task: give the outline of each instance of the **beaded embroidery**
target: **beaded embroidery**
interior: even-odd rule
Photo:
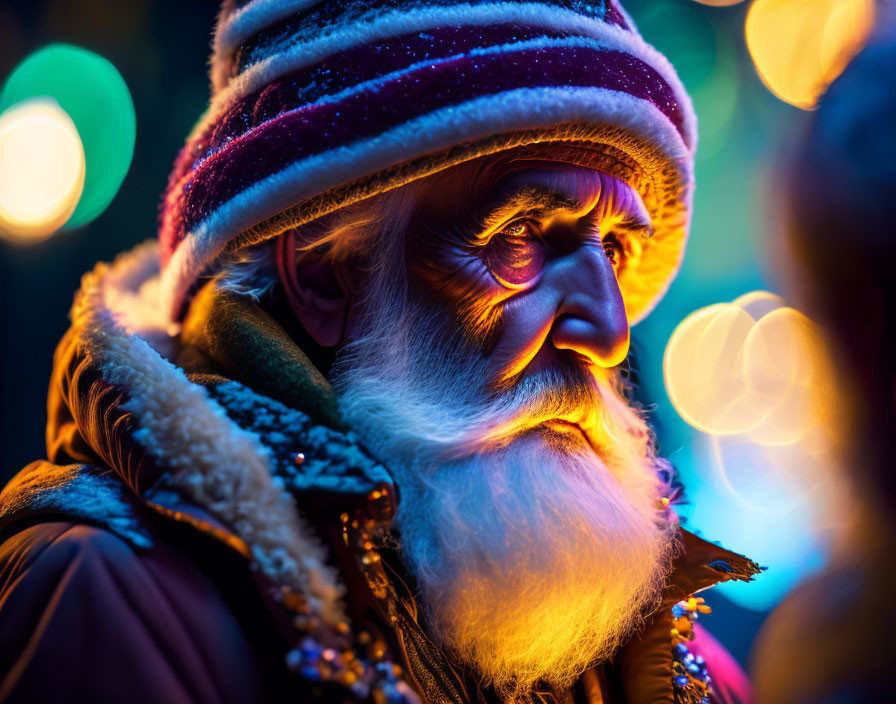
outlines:
[[[325,647],[313,636],[319,625],[304,611],[300,602],[290,604],[285,594],[283,601],[298,613],[293,623],[299,631],[305,634],[298,645],[287,654],[286,663],[291,670],[313,684],[334,684],[346,688],[357,698],[371,701],[375,704],[421,704],[416,694],[402,678],[402,668],[389,660],[386,645],[366,632],[361,632],[352,640],[348,624],[340,624],[341,647]],[[379,556],[371,541],[372,535],[389,520],[394,509],[394,497],[389,486],[384,484],[368,494],[367,512],[358,511],[354,517],[345,512],[341,517],[345,542],[358,555],[363,574],[377,594],[376,571],[369,568],[379,563]],[[298,464],[305,460],[303,453],[296,453],[293,460]]]
[[[672,671],[674,699],[675,704],[711,704],[712,684],[703,657],[690,652],[688,643],[694,639],[693,623],[698,619],[699,613],[708,613],[712,611],[703,598],[693,596],[677,603],[672,607],[673,626],[671,630],[673,662]]]

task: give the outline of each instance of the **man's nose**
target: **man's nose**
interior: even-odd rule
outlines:
[[[600,245],[587,244],[549,263],[551,282],[558,294],[560,301],[550,335],[554,348],[574,350],[601,367],[611,367],[621,363],[628,353],[630,338],[630,330],[623,300],[614,268]]]

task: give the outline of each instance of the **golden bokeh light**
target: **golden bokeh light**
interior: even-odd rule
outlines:
[[[823,393],[829,376],[826,372],[823,347],[819,333],[810,319],[795,309],[786,306],[768,313],[757,322],[747,339],[744,360],[747,383],[757,393],[771,399],[777,394],[777,399],[763,423],[751,431],[751,440],[766,445],[784,445],[799,442],[819,425],[822,419],[819,412],[824,401]]]
[[[716,484],[751,510],[782,516],[799,510],[818,496],[829,476],[837,445],[836,407],[832,369],[819,331],[813,322],[773,293],[757,291],[743,295],[730,304],[717,304],[699,310],[684,319],[670,337],[664,357],[664,378],[671,402],[683,419],[705,435],[694,440],[706,444]]]
[[[819,362],[816,349],[814,326],[808,318],[797,310],[786,306],[770,312],[758,320],[747,338],[744,359],[746,376],[751,387],[769,393],[791,384],[810,385],[817,375]]]
[[[673,405],[681,417],[691,425],[699,429],[707,429],[706,418],[715,411],[713,405],[714,399],[712,380],[701,374],[698,366],[694,361],[694,354],[700,348],[710,326],[720,312],[727,308],[726,304],[717,304],[699,310],[691,314],[680,323],[671,336],[665,350],[663,362],[663,371],[667,392]]]
[[[815,424],[813,399],[810,393],[811,389],[798,383],[790,383],[782,387],[779,396],[771,403],[762,423],[750,430],[748,434],[751,441],[767,447],[792,445],[801,441]]]
[[[683,321],[671,336],[664,355],[664,377],[670,400],[681,417],[695,428],[711,435],[749,434],[752,441],[769,447],[797,443],[820,423],[819,393],[830,375],[826,371],[822,346],[816,327],[805,315],[790,307],[777,295],[762,291],[742,295],[732,304],[717,304],[697,311]]]
[[[753,318],[739,307],[729,304],[718,304],[700,310],[685,319],[673,333],[666,348],[663,365],[667,391],[676,410],[693,427],[711,434],[730,434],[747,432],[761,423],[767,410],[767,405],[754,398],[743,371],[743,357],[747,337],[755,324]]]
[[[83,147],[76,127],[67,114],[52,99],[32,99],[15,105],[0,115],[0,235],[16,241],[39,241],[60,229],[73,213],[83,190],[86,166]]]
[[[786,305],[784,299],[776,294],[766,291],[759,290],[744,294],[736,299],[732,304],[736,306],[751,316],[754,320],[758,321],[766,315]]]
[[[745,29],[747,44],[757,70],[764,83],[779,98],[802,109],[813,109],[819,97],[866,41],[873,25],[875,13],[875,0],[754,0],[748,12]]]

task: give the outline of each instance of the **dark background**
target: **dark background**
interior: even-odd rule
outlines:
[[[137,119],[137,135],[132,165],[115,199],[101,216],[81,229],[60,232],[48,241],[25,247],[0,240],[0,286],[2,346],[0,424],[0,482],[4,482],[25,464],[45,454],[43,437],[46,392],[54,347],[67,327],[69,307],[82,275],[99,260],[108,260],[142,240],[155,237],[158,202],[177,151],[208,102],[207,64],[212,30],[219,3],[214,0],[45,0],[0,1],[0,81],[4,80],[16,64],[32,52],[52,42],[68,42],[94,51],[113,63],[125,79],[133,97]]]

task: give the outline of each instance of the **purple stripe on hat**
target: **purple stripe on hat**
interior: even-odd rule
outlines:
[[[169,193],[168,208],[180,201],[179,217],[170,218],[164,227],[175,231],[162,233],[163,241],[174,243],[218,207],[252,185],[305,158],[382,133],[391,128],[444,107],[461,104],[472,99],[522,88],[557,87],[594,87],[624,92],[654,104],[685,137],[682,111],[671,89],[653,67],[622,51],[575,47],[549,47],[522,51],[510,51],[474,57],[464,56],[433,64],[405,73],[396,79],[349,96],[337,102],[318,103],[289,111],[237,138],[196,167],[180,193]]]
[[[195,161],[206,158],[222,144],[277,115],[305,104],[309,104],[358,84],[404,68],[415,62],[440,59],[476,49],[500,46],[540,38],[552,39],[575,38],[563,31],[512,23],[483,26],[441,27],[426,31],[410,33],[374,44],[361,45],[328,57],[316,65],[308,66],[276,80],[263,89],[245,97],[234,104],[185,149],[178,154],[169,178],[169,188],[174,186],[192,170]],[[627,27],[621,14],[609,4],[607,22]]]
[[[403,69],[419,61],[444,59],[473,49],[497,46],[538,38],[563,38],[566,34],[537,27],[512,24],[501,24],[481,27],[441,27],[429,31],[411,33],[372,45],[362,45],[328,57],[316,65],[303,68],[276,80],[261,90],[247,96],[233,105],[178,154],[169,181],[170,189],[193,169],[194,162],[209,156],[223,143],[278,115],[301,106],[310,104],[358,84]]]
[[[566,32],[516,24],[503,24],[488,26],[442,27],[428,31],[410,33],[374,44],[364,44],[328,57],[318,64],[279,78],[261,90],[238,101],[212,126],[200,152],[194,154],[194,159],[216,150],[221,144],[278,115],[303,105],[307,105],[356,85],[408,68],[412,64],[430,60],[441,60],[477,49],[494,47],[541,38],[556,39],[568,37]]]

